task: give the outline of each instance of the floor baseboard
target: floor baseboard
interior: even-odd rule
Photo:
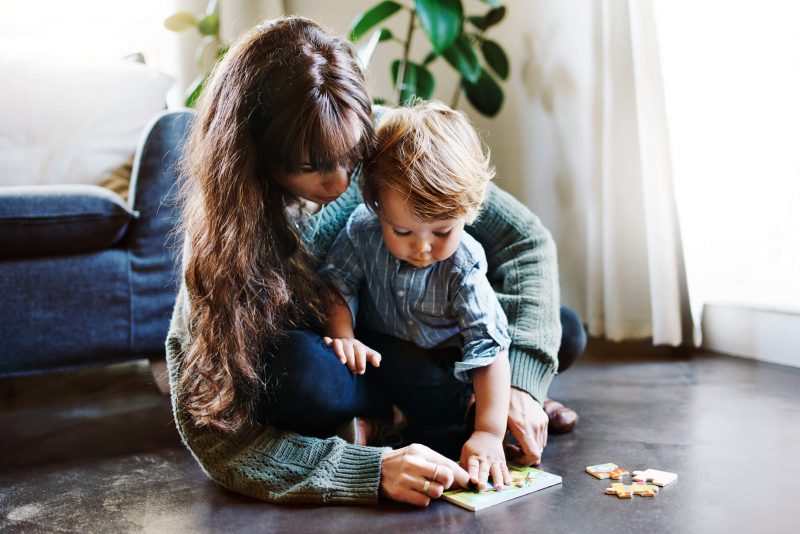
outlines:
[[[783,311],[753,308],[740,305],[705,304],[702,320],[703,348],[716,352],[800,368],[800,312]]]

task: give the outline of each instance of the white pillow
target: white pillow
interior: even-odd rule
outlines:
[[[134,152],[144,128],[154,115],[165,108],[166,94],[173,81],[167,76],[144,65],[125,61],[84,64],[50,60],[0,57],[0,67],[4,80],[3,97],[0,101],[0,185],[87,184],[96,185],[107,175],[125,162]]]

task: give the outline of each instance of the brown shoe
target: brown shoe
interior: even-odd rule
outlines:
[[[565,406],[560,402],[550,399],[545,399],[543,408],[549,419],[548,430],[549,434],[564,434],[572,431],[577,424],[579,420],[578,414],[572,409]]]

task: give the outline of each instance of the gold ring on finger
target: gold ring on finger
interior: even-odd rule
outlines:
[[[431,481],[427,479],[426,479],[422,489],[423,493],[427,494],[431,484]]]
[[[435,464],[435,469],[431,478],[431,480],[435,480],[440,466],[439,464]]]

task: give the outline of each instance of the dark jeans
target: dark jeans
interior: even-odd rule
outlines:
[[[457,347],[424,349],[406,341],[373,332],[358,332],[358,339],[382,354],[381,367],[368,366],[365,375],[353,375],[332,353],[317,334],[309,331],[290,331],[267,359],[264,369],[266,388],[258,403],[258,418],[265,422],[306,435],[325,437],[333,435],[339,426],[356,416],[390,416],[392,402],[406,414],[409,424],[403,435],[405,443],[423,443],[448,456],[457,457],[459,448],[471,431],[471,423],[465,420],[466,405],[473,391],[471,385],[460,382],[453,375],[453,364],[461,355]],[[562,341],[559,353],[559,371],[565,371],[585,349],[586,336],[580,319],[571,309],[561,307]]]

